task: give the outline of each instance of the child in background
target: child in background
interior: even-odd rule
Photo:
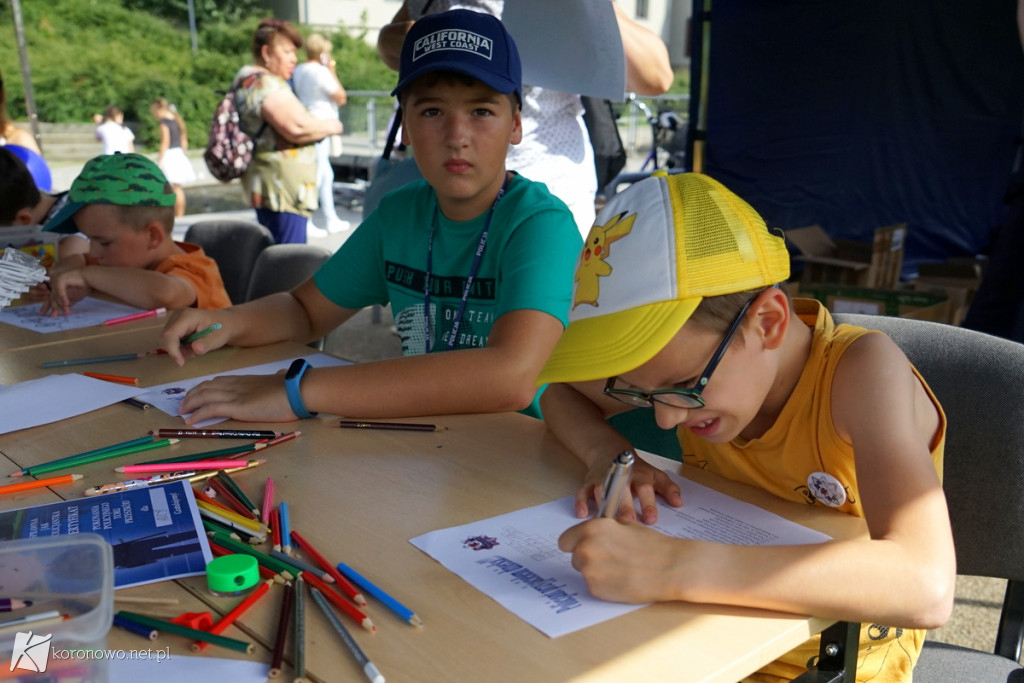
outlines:
[[[185,152],[188,148],[188,136],[185,122],[174,106],[164,98],[158,97],[150,103],[150,112],[159,123],[160,135],[160,145],[158,153],[157,164],[171,185],[175,194],[174,217],[185,215],[186,202],[183,185],[196,179],[195,172]]]
[[[183,310],[169,319],[160,344],[181,365],[187,352],[201,354],[224,345],[253,346],[288,340],[307,342],[321,337],[368,305],[391,303],[405,358],[310,370],[300,358],[286,376],[225,376],[196,385],[185,397],[180,408],[192,424],[218,415],[245,421],[280,422],[313,416],[315,410],[360,417],[390,417],[532,409],[537,392],[532,383],[563,329],[568,310],[573,263],[581,241],[569,209],[542,185],[505,170],[506,149],[521,140],[521,70],[517,49],[499,19],[463,9],[426,16],[412,27],[403,52],[396,93],[403,105],[403,141],[416,145],[416,161],[424,178],[387,195],[314,277],[294,289],[215,313]],[[222,328],[183,348],[180,339],[218,322]],[[466,42],[447,39],[470,34],[481,50],[466,50]]]
[[[96,139],[102,143],[102,154],[125,153],[134,153],[134,133],[123,123],[124,115],[120,109],[113,105],[108,105],[102,115],[94,115],[93,119],[97,126],[95,132]]]
[[[591,519],[566,531],[558,541],[597,598],[632,603],[673,600],[757,607],[862,623],[857,680],[909,681],[927,629],[942,625],[951,613],[956,570],[951,531],[940,478],[946,423],[936,399],[896,344],[883,334],[848,325],[836,325],[819,301],[792,301],[779,285],[789,276],[789,258],[782,236],[772,235],[751,207],[709,177],[691,173],[646,179],[614,197],[598,217],[579,262],[570,323],[537,381],[552,382],[541,401],[549,430],[584,462],[587,472],[575,500],[577,517],[587,517],[589,500],[602,498],[602,483],[614,457],[632,446],[604,421],[608,416],[632,409],[653,409],[660,428],[676,428],[685,462],[798,503],[827,506],[865,519],[871,537],[806,546],[739,546],[668,537],[638,523],[632,495],[619,509],[619,519]],[[657,521],[656,493],[673,506],[686,505],[666,474],[638,459],[630,482],[644,523]],[[803,672],[819,650],[815,639],[764,668],[751,681],[789,680]]]
[[[68,314],[72,304],[92,291],[102,292],[139,308],[150,309],[162,307],[169,309],[192,307],[216,309],[231,305],[217,266],[197,245],[173,242],[172,236],[175,195],[159,168],[150,159],[138,154],[100,155],[87,162],[69,190],[67,204],[44,225],[44,230],[65,233],[80,231],[89,238],[89,254],[80,265],[50,277],[51,296],[42,307],[42,314]]]

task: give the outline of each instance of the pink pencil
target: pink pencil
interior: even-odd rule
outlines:
[[[266,460],[207,460],[209,461],[141,464],[120,466],[115,468],[115,472],[128,473],[141,473],[164,472],[183,470],[216,470],[260,465]]]
[[[104,325],[111,325],[159,315],[166,313],[166,309],[162,307],[155,309],[136,313],[110,319],[104,321]]]
[[[266,482],[261,513],[261,520],[265,523],[269,522],[270,511],[272,508],[272,504],[274,489],[274,483],[272,478],[268,477]]]

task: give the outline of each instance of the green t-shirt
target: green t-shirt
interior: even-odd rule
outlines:
[[[377,207],[314,276],[314,283],[327,298],[341,307],[358,309],[374,304],[390,304],[405,356],[425,353],[427,324],[424,312],[424,289],[430,228],[436,216],[437,228],[433,237],[430,306],[431,351],[444,350],[460,304],[465,284],[488,212],[466,222],[450,221],[439,213],[434,190],[424,181],[416,181],[385,196]],[[515,174],[494,211],[481,261],[466,307],[454,349],[484,347],[494,321],[507,312],[523,309],[544,311],[567,324],[575,267],[582,243],[571,212],[543,186]],[[539,416],[535,401],[528,414]]]

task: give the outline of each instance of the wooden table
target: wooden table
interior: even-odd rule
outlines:
[[[275,478],[275,500],[289,502],[292,525],[330,559],[349,563],[416,612],[427,625],[417,630],[372,601],[366,611],[378,627],[374,635],[351,625],[355,637],[386,677],[394,681],[656,681],[737,681],[828,626],[831,621],[760,610],[680,603],[657,604],[554,640],[545,636],[410,544],[410,537],[539,504],[572,494],[582,475],[582,466],[546,433],[542,422],[517,414],[429,417],[449,430],[432,432],[342,430],[327,416],[275,427],[301,429],[302,437],[263,452],[268,463],[235,478],[250,494],[261,496],[267,476]],[[153,409],[144,411],[120,404],[55,424],[0,436],[0,452],[19,468],[143,434],[150,428],[172,426],[178,421]],[[130,361],[147,384],[212,373],[219,367],[243,367],[311,352],[296,343],[256,349],[228,349],[189,362],[182,370],[160,357]],[[864,533],[861,520],[785,501],[699,471],[686,471],[686,476],[841,539]],[[310,599],[307,603],[307,666],[311,681],[363,680],[362,672]],[[272,647],[281,590],[275,589],[243,617],[240,628],[264,648]],[[119,479],[111,469],[122,461],[108,461],[77,468],[86,478],[55,490],[63,497],[76,497],[87,487]],[[238,601],[210,597],[200,576],[178,581],[176,589],[224,613]],[[30,354],[0,354],[0,377],[15,376]],[[186,440],[173,447],[178,455],[221,447],[224,441]],[[110,647],[129,647],[132,635],[111,631]],[[2,510],[24,505],[17,494],[0,500]],[[87,340],[74,347],[89,355]],[[211,646],[206,652],[220,657],[224,653]],[[678,463],[662,460],[659,465],[678,468]]]
[[[162,315],[111,325],[102,324],[50,333],[42,333],[0,322],[0,353],[4,353],[28,348],[43,347],[94,338],[115,337],[128,332],[133,332],[143,329],[162,330],[168,316]]]

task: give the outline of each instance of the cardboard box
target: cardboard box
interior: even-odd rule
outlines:
[[[896,287],[899,281],[906,237],[906,225],[902,223],[878,228],[871,243],[841,239],[832,239],[818,224],[786,231],[786,239],[802,253],[793,259],[804,264],[801,283],[805,285],[830,284],[850,285],[888,289]]]
[[[953,325],[959,325],[972,302],[982,278],[981,264],[973,257],[956,257],[949,259],[946,263],[934,264],[921,264],[918,268],[918,277],[911,284],[915,290],[948,296],[950,304],[950,314],[948,322]]]
[[[809,286],[801,284],[797,296],[816,299],[822,302],[829,311],[836,313],[852,313],[882,315],[927,320],[946,323],[950,317],[950,301],[945,295],[908,289],[878,289],[837,285],[825,285]]]

